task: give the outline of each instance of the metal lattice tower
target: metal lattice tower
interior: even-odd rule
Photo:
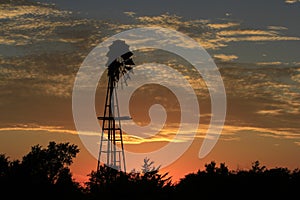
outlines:
[[[121,119],[131,119],[128,117],[120,117],[118,100],[117,91],[117,86],[120,79],[121,79],[122,84],[127,82],[126,81],[129,77],[128,72],[132,71],[132,66],[134,63],[132,60],[133,53],[129,50],[129,46],[125,44],[125,42],[120,40],[116,40],[110,47],[110,51],[108,54],[109,59],[108,72],[108,81],[106,93],[105,104],[103,116],[97,118],[102,121],[102,131],[100,140],[100,144],[99,155],[98,160],[97,171],[100,169],[101,161],[105,162],[106,165],[115,169],[125,171],[126,173],[126,167],[124,150],[121,123]]]

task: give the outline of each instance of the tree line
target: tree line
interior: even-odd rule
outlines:
[[[238,199],[251,198],[281,198],[297,197],[300,186],[300,169],[291,170],[283,167],[269,168],[261,165],[259,161],[254,161],[249,170],[230,170],[225,163],[217,164],[215,161],[205,164],[205,169],[192,173],[187,174],[176,183],[172,183],[172,177],[167,173],[160,173],[159,167],[154,166],[154,162],[147,158],[144,159],[144,164],[139,171],[132,171],[127,173],[102,165],[98,171],[92,171],[88,176],[88,180],[84,185],[80,185],[72,176],[70,167],[79,152],[78,146],[70,143],[58,143],[51,141],[45,149],[39,145],[32,146],[31,151],[20,160],[15,160],[11,161],[5,154],[0,154],[0,195],[12,199],[20,198],[37,199],[75,199],[90,200],[105,198],[116,199],[185,199],[191,197],[196,197],[196,199],[221,197],[226,198]]]

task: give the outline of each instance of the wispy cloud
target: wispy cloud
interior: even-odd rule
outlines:
[[[220,42],[222,42],[222,41],[227,43],[232,42],[250,41],[251,42],[269,41],[299,41],[300,39],[300,37],[287,36],[271,35],[273,36],[260,35],[256,35],[258,36],[254,36],[236,37],[228,37],[220,38]]]
[[[262,137],[268,137],[286,139],[296,139],[300,140],[300,132],[298,128],[266,128],[256,127],[252,127],[242,126],[244,127],[238,126],[225,126],[222,133],[222,136],[224,136],[228,135],[232,137],[234,135],[239,138],[239,133],[243,132],[247,132],[252,133],[250,132],[255,132]]]
[[[239,140],[241,137],[240,133],[251,133],[255,132],[259,136],[264,138],[267,137],[281,139],[300,140],[300,132],[298,128],[266,128],[251,126],[237,126],[225,125],[221,134],[219,140],[229,141],[235,140]],[[174,129],[170,128],[162,131],[158,134],[153,137],[147,138],[141,138],[125,134],[124,140],[126,144],[138,144],[154,142],[171,142],[175,143],[180,142],[186,142],[195,140],[197,137],[202,139],[206,138],[206,132],[208,128],[208,125],[201,125],[196,135],[191,135],[191,132],[186,132],[184,137],[181,136],[182,140],[174,140],[174,138],[178,132],[178,129]]]
[[[235,27],[240,25],[240,23],[230,22],[226,23],[208,23],[207,26],[214,29],[225,29]]]
[[[239,30],[227,30],[221,31],[217,33],[220,36],[235,36],[252,35],[265,35],[267,36],[274,35],[274,32],[272,32],[264,30],[241,30],[237,29]]]
[[[230,55],[220,54],[216,54],[214,55],[213,56],[213,57],[220,60],[225,62],[232,61],[238,59],[238,56],[234,55]]]
[[[186,20],[183,18],[176,15],[163,14],[156,16],[138,16],[136,13],[129,15],[129,16],[136,20],[136,24],[131,27],[138,27],[142,25],[151,26],[159,26],[176,30],[183,32],[192,37],[201,44],[204,48],[209,49],[220,49],[227,46],[232,42],[241,42],[245,41],[254,42],[258,42],[262,41],[266,42],[279,41],[299,41],[300,37],[283,35],[279,32],[288,29],[282,26],[268,26],[267,29],[241,29],[241,22],[224,21],[221,23],[214,23],[209,20]],[[128,25],[123,25],[124,27],[128,28]]]
[[[260,66],[278,66],[283,64],[283,63],[279,61],[274,61],[276,62],[257,62],[256,64]]]
[[[64,127],[56,126],[43,126],[35,124],[19,124],[12,126],[8,127],[4,127],[0,128],[0,132],[5,131],[44,131],[49,132],[62,133],[73,134],[77,134],[77,131],[66,129],[62,128]]]
[[[161,130],[159,133],[153,136],[146,138],[135,136],[126,133],[125,132],[123,136],[124,144],[140,144],[145,143],[166,142],[179,143],[192,141],[197,138],[202,138],[203,140],[206,136],[206,132],[208,128],[208,125],[202,124],[195,135],[191,134],[191,130],[187,130],[183,133],[181,132],[180,140],[175,138],[178,133],[178,124],[174,124],[174,127],[172,128],[173,125],[166,129]],[[252,126],[237,126],[225,125],[219,139],[224,141],[231,140],[239,140],[241,136],[240,133],[247,132],[249,133],[254,132],[262,137],[268,137],[282,139],[293,139],[300,140],[300,132],[298,128],[264,128]],[[59,126],[45,126],[34,124],[20,124],[12,126],[0,128],[0,132],[15,131],[30,131],[28,132],[37,131],[44,131],[50,133],[60,133],[77,135],[79,134],[83,134],[87,136],[100,136],[101,132],[79,132],[75,130],[65,129]]]
[[[282,30],[286,30],[289,28],[282,26],[268,26],[267,28],[270,30],[276,30],[274,31]]]
[[[283,110],[277,109],[273,109],[271,110],[261,110],[256,112],[257,114],[266,115],[280,115],[280,112]]]
[[[299,146],[300,146],[300,141],[295,141],[294,143]]]
[[[16,5],[12,5],[13,3],[13,1],[11,5],[11,3],[5,4],[1,4],[0,7],[0,19],[12,19],[16,18],[23,17],[30,14],[31,15],[33,14],[38,17],[39,16],[45,16],[43,15],[52,16],[63,16],[66,14],[71,13],[67,11],[63,11],[53,8],[55,7],[44,6],[41,4],[36,4],[32,3],[32,5],[21,5],[23,4]]]
[[[289,4],[293,4],[299,2],[300,2],[299,0],[285,0],[285,3]]]

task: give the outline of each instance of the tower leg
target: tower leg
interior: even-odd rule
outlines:
[[[118,103],[117,92],[113,81],[109,78],[107,90],[106,95],[104,113],[103,117],[98,117],[98,119],[102,120],[102,130],[100,140],[100,146],[98,159],[97,170],[100,170],[101,161],[103,162],[106,160],[105,166],[106,165],[115,169],[124,171],[126,172],[125,156],[124,149],[122,134],[121,124]]]

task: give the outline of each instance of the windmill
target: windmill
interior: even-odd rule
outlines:
[[[101,161],[106,160],[106,165],[113,168],[118,170],[122,170],[126,172],[126,167],[124,150],[123,143],[121,123],[121,119],[130,119],[130,117],[120,117],[118,101],[117,92],[117,87],[119,82],[121,82],[121,85],[126,84],[127,86],[127,79],[131,77],[129,77],[129,72],[132,72],[133,65],[135,65],[132,59],[133,53],[129,50],[129,46],[125,42],[121,40],[115,40],[109,48],[109,52],[107,54],[108,59],[107,66],[107,72],[108,80],[106,94],[104,111],[103,116],[97,118],[102,121],[102,131],[100,140],[100,144],[99,155],[98,160],[97,171],[100,169]]]

